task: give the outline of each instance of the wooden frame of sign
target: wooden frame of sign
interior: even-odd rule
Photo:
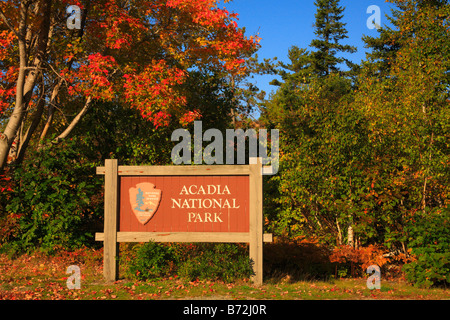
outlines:
[[[272,242],[272,234],[263,234],[262,167],[261,158],[252,158],[249,165],[161,166],[119,166],[116,159],[106,159],[104,167],[97,167],[97,174],[105,176],[104,205],[104,232],[95,234],[95,240],[104,242],[104,276],[107,281],[116,281],[118,273],[118,262],[117,255],[119,242],[211,242],[234,243],[249,243],[249,255],[254,264],[254,273],[252,280],[257,285],[261,285],[263,281],[263,242]],[[249,191],[245,194],[247,206],[245,210],[233,200],[234,206],[230,205],[233,201],[225,202],[228,206],[228,218],[231,210],[236,210],[236,216],[247,210],[248,224],[239,222],[233,230],[240,230],[240,232],[223,230],[218,231],[213,228],[209,231],[179,231],[172,232],[172,226],[168,230],[167,222],[164,228],[160,230],[156,226],[156,232],[150,232],[142,231],[145,226],[141,225],[135,227],[141,231],[119,231],[120,215],[124,208],[123,199],[120,195],[122,178],[149,177],[155,179],[163,177],[172,177],[176,176],[186,179],[209,179],[216,176],[227,177],[248,177],[248,187],[241,184],[242,188]],[[180,207],[181,200],[172,199],[172,208]],[[211,215],[206,214],[203,221],[214,222]],[[222,223],[225,217],[218,215],[214,218]],[[194,213],[188,218],[191,225],[194,218]],[[138,224],[135,218],[133,224]],[[197,199],[190,199],[192,203]],[[204,198],[204,206],[206,200],[212,201]],[[240,188],[237,193],[241,193]],[[202,219],[201,216],[195,218]],[[230,193],[227,186],[226,190]]]

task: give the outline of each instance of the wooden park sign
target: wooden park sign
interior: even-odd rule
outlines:
[[[109,281],[115,281],[117,277],[118,263],[117,257],[117,242],[204,242],[249,243],[249,254],[254,264],[254,273],[253,280],[255,284],[262,284],[263,242],[272,242],[272,234],[263,234],[262,189],[262,167],[260,158],[252,158],[249,165],[178,166],[119,166],[117,160],[106,160],[104,167],[97,167],[97,174],[105,174],[104,213],[104,233],[96,233],[96,241],[104,241],[104,277]]]

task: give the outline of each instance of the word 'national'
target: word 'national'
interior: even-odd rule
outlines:
[[[172,208],[185,208],[189,209],[194,208],[202,209],[217,208],[224,208],[237,209],[241,207],[236,205],[236,199],[229,199],[231,200],[225,199],[176,199],[172,198]]]

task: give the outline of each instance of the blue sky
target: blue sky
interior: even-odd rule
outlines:
[[[315,38],[313,25],[315,20],[316,7],[313,0],[235,0],[223,5],[228,11],[238,13],[238,27],[245,27],[247,36],[258,34],[261,39],[261,49],[257,52],[260,59],[277,57],[281,61],[288,62],[287,55],[289,48],[294,45],[303,48],[308,48],[311,40]],[[385,14],[391,15],[390,9],[393,5],[382,0],[341,0],[339,4],[345,8],[343,22],[346,23],[349,38],[341,43],[358,47],[358,52],[346,57],[357,64],[365,59],[366,50],[362,41],[362,35],[370,35],[374,36],[378,34],[376,30],[367,28],[366,23],[371,14],[367,12],[367,8],[372,5],[377,5],[381,10],[381,25],[389,24]],[[268,84],[275,76],[255,77],[258,87],[268,93],[276,88]]]

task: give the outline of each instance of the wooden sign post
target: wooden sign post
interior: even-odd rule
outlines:
[[[106,159],[104,167],[97,167],[97,174],[105,174],[104,213],[104,233],[96,233],[96,241],[104,241],[104,276],[107,281],[117,280],[118,262],[117,255],[119,242],[204,242],[249,243],[249,255],[254,264],[254,275],[251,280],[259,286],[263,281],[263,242],[272,242],[272,234],[263,234],[262,189],[262,167],[260,158],[252,158],[249,165],[181,166],[119,166],[117,160]]]

